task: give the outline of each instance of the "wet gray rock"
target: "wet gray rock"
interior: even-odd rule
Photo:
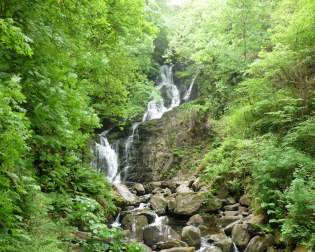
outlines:
[[[256,236],[252,239],[250,241],[248,245],[245,250],[245,252],[266,252],[268,248],[272,247],[274,240],[273,242],[273,237],[270,235],[266,235],[262,236]]]
[[[206,238],[208,242],[209,243],[210,243],[214,246],[218,247],[219,248],[224,252],[230,252],[233,246],[233,242],[232,242],[231,238],[227,237],[224,233],[217,233],[219,234],[208,235]]]
[[[180,185],[180,186],[176,188],[176,192],[179,193],[186,193],[193,192],[192,188],[191,190],[187,185]]]
[[[139,203],[139,199],[135,194],[131,193],[127,186],[122,184],[113,184],[115,190],[121,198],[123,202],[127,205],[133,205]]]
[[[181,236],[182,236],[182,240],[186,242],[189,246],[197,248],[199,248],[201,244],[201,233],[199,228],[192,226],[187,226],[183,228]]]
[[[132,187],[135,192],[136,190],[136,194],[139,196],[144,195],[145,193],[145,189],[143,185],[139,183],[135,183]]]
[[[224,210],[227,211],[237,211],[240,205],[239,203],[236,203],[232,205],[228,205],[224,206]]]
[[[166,181],[163,181],[161,185],[163,189],[164,188],[169,188],[173,194],[174,193],[176,192],[177,185],[176,181],[170,180]]]
[[[248,230],[248,225],[244,224],[237,224],[233,227],[232,234],[232,239],[238,248],[245,249],[248,244],[250,240],[251,236]]]
[[[241,220],[238,220],[230,224],[224,228],[224,232],[225,234],[230,236],[232,233],[233,228],[236,224],[240,224],[241,222]]]
[[[223,228],[227,227],[229,225],[234,222],[238,221],[242,218],[239,216],[225,216],[221,217],[218,221],[218,225]]]
[[[146,193],[150,194],[151,193],[157,188],[161,188],[162,183],[160,182],[151,182],[143,184],[145,189]]]
[[[157,249],[161,250],[166,249],[168,249],[176,247],[188,247],[188,244],[186,242],[179,240],[167,240],[169,241],[161,242],[156,244]]]
[[[217,198],[213,196],[206,194],[202,197],[204,197],[204,201],[203,203],[202,210],[206,212],[213,212],[217,211],[222,208],[222,202]]]
[[[188,222],[187,221],[187,225],[190,225],[198,227],[199,226],[204,224],[204,220],[202,216],[199,214],[195,214],[197,215],[193,215],[192,218],[191,216]]]
[[[152,211],[148,209],[143,208],[145,209],[139,209],[135,211],[134,210],[134,214],[138,215],[142,215],[146,217],[148,220],[149,224],[153,223],[155,220],[156,216],[155,212]]]
[[[196,213],[201,207],[203,203],[203,199],[202,195],[197,193],[192,192],[190,193],[180,193],[176,196],[174,204],[174,213],[180,215],[192,215]]]
[[[157,244],[162,242],[166,242],[170,240],[179,240],[181,239],[180,235],[169,226],[164,224],[158,226],[154,225],[150,225],[145,227],[143,231],[143,239],[145,244],[152,248],[154,248]]]
[[[143,241],[143,228],[148,225],[148,220],[145,216],[141,215],[128,214],[124,216],[121,223],[123,228],[126,229],[130,230],[131,239],[132,237],[138,241]]]
[[[150,202],[151,206],[157,214],[161,215],[165,214],[168,203],[168,201],[161,195],[157,194],[157,195],[152,196]]]

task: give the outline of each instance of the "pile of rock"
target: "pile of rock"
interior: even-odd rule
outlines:
[[[247,196],[243,196],[237,201],[231,197],[224,199],[217,198],[208,193],[208,188],[198,180],[194,180],[188,181],[176,182],[172,181],[154,182],[143,184],[116,185],[117,191],[121,196],[123,203],[123,210],[120,215],[121,227],[129,232],[129,237],[138,241],[143,242],[146,251],[181,252],[199,251],[204,252],[229,252],[235,250],[250,252],[264,252],[273,247],[274,241],[273,236],[263,233],[259,226],[266,221],[263,215],[254,215],[250,209],[250,201]],[[186,225],[179,227],[172,226],[168,221],[168,217],[183,220],[187,219]]]

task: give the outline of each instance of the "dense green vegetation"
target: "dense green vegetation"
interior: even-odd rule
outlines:
[[[201,163],[199,168],[206,176],[215,191],[222,191],[222,183],[229,190],[239,194],[246,192],[254,198],[256,209],[269,217],[269,227],[274,231],[280,228],[283,241],[293,247],[297,244],[303,244],[315,249],[315,220],[314,216],[315,202],[315,155],[314,148],[315,126],[314,122],[315,88],[314,74],[315,54],[315,2],[310,0],[300,0],[258,1],[252,0],[204,1],[187,1],[174,21],[175,30],[171,37],[169,54],[173,54],[179,63],[184,64],[194,71],[201,69],[199,80],[199,92],[213,118],[217,119],[216,125],[217,139]]]
[[[104,0],[72,1],[5,1],[0,1],[0,251],[49,251],[54,252],[71,250],[81,243],[88,251],[105,251],[102,240],[113,239],[112,251],[130,250],[135,251],[134,247],[127,248],[123,245],[115,242],[116,237],[119,242],[119,233],[111,233],[106,225],[106,220],[115,210],[111,190],[106,181],[90,168],[90,157],[89,142],[93,137],[94,129],[101,126],[101,122],[105,120],[121,125],[142,113],[151,93],[152,85],[146,76],[152,71],[152,63],[153,41],[158,29],[151,21],[154,17],[151,11],[145,11],[144,2],[139,0],[121,1]],[[75,235],[77,230],[91,233],[99,239],[84,241]]]

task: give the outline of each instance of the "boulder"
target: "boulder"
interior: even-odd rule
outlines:
[[[204,220],[202,216],[199,214],[195,214],[197,215],[193,215],[192,218],[191,216],[188,222],[187,221],[187,225],[190,225],[198,227],[199,226],[204,224]]]
[[[249,215],[246,219],[246,221],[249,225],[254,226],[262,225],[266,223],[267,221],[267,217],[263,214],[253,214]]]
[[[227,227],[229,225],[234,222],[238,221],[242,218],[239,216],[225,216],[221,217],[218,221],[218,225],[223,228]]]
[[[153,223],[155,220],[156,216],[155,212],[152,211],[148,209],[144,208],[145,209],[139,209],[134,211],[134,214],[138,215],[142,215],[146,217],[148,220],[149,224]]]
[[[151,198],[152,195],[150,194],[144,194],[146,195],[139,196],[139,199],[140,203],[148,203],[148,202]]]
[[[187,185],[180,185],[180,186],[176,188],[176,193],[186,193],[193,192],[192,188],[191,190]]]
[[[143,228],[148,225],[148,220],[145,216],[141,215],[135,215],[131,213],[124,216],[121,223],[123,228],[126,229],[130,230],[132,238],[137,240],[138,241],[143,241]]]
[[[156,245],[157,249],[161,250],[166,249],[168,249],[176,247],[188,247],[188,244],[183,241],[179,240],[167,240],[169,241],[161,242],[157,243]]]
[[[249,232],[248,231],[248,226],[245,224],[237,224],[233,227],[232,234],[232,239],[234,243],[235,243],[237,247],[243,249],[247,246],[249,242],[251,237]]]
[[[221,201],[217,198],[213,196],[208,194],[204,194],[203,196],[204,198],[203,207],[202,205],[202,210],[206,212],[213,212],[217,211],[222,208],[222,201]]]
[[[176,247],[174,248],[162,250],[159,252],[195,252],[195,248],[193,247]]]
[[[163,181],[161,185],[163,189],[164,188],[169,188],[173,194],[174,193],[176,192],[177,185],[176,181],[170,180],[166,181]]]
[[[224,228],[224,232],[225,234],[230,236],[232,233],[233,227],[237,224],[241,223],[241,220],[238,220],[230,224]]]
[[[139,199],[135,194],[131,193],[127,186],[122,184],[113,184],[114,188],[121,198],[126,205],[133,205],[138,203],[139,201]]]
[[[256,236],[250,240],[249,244],[248,245],[245,250],[245,252],[265,252],[268,248],[272,247],[273,243],[273,237],[270,235],[265,235],[263,236]]]
[[[176,196],[174,204],[174,213],[180,215],[186,215],[190,216],[197,212],[201,207],[203,203],[203,198],[201,194],[192,192],[190,193],[180,193]]]
[[[140,196],[145,194],[145,189],[143,185],[139,183],[135,183],[132,187],[135,192],[136,190],[136,194]]]
[[[168,201],[161,195],[154,195],[153,197],[152,195],[150,202],[151,206],[155,211],[157,214],[162,215],[160,214],[165,214],[168,203]]]
[[[234,203],[236,204],[228,205],[224,206],[224,210],[227,211],[237,211],[240,205],[238,204],[240,203]]]
[[[199,248],[201,244],[201,233],[199,229],[199,228],[192,226],[187,226],[183,228],[181,236],[182,236],[182,240],[186,242],[189,246],[197,248]]]
[[[231,238],[227,237],[224,233],[217,233],[219,234],[208,235],[206,238],[209,244],[210,243],[212,245],[217,247],[221,249],[222,251],[223,252],[230,252],[233,246],[233,242],[232,242]]]
[[[240,199],[239,201],[242,206],[244,206],[249,207],[251,204],[251,200],[249,196],[247,195],[243,195]]]
[[[144,184],[145,192],[149,194],[150,193],[157,188],[161,188],[162,183],[160,182],[148,182],[150,183],[146,183]]]
[[[176,202],[175,197],[171,196],[167,197],[166,199],[168,202],[168,207],[167,207],[169,212],[174,212],[174,210],[176,206]]]
[[[145,227],[143,231],[143,239],[145,244],[152,248],[154,248],[157,244],[162,242],[166,242],[170,240],[179,240],[181,239],[180,235],[169,226],[164,224],[160,224],[162,225],[150,225]]]

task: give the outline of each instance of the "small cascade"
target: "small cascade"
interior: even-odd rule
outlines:
[[[239,252],[239,251],[235,243],[233,241],[233,252]]]
[[[191,84],[190,84],[189,88],[186,92],[183,98],[183,99],[185,102],[190,100],[191,98],[192,91],[196,80],[199,74],[199,69],[196,74],[192,80]]]
[[[126,174],[128,174],[128,171],[130,167],[131,155],[133,153],[131,153],[133,145],[134,140],[137,134],[137,130],[139,125],[140,125],[140,122],[137,122],[133,124],[131,128],[131,133],[128,137],[125,142],[124,149],[124,166],[122,170],[122,172],[125,176],[123,178],[123,182],[126,178]]]
[[[121,227],[120,218],[121,214],[119,212],[115,220],[111,225],[112,228],[117,228]]]
[[[104,172],[108,178],[109,181],[113,183],[119,183],[120,181],[120,174],[118,174],[119,161],[118,156],[118,142],[117,142],[112,146],[109,142],[106,136],[109,131],[105,131],[99,135],[99,139],[100,143],[95,143],[95,147],[94,152],[95,152],[96,160],[95,165],[98,170]]]

